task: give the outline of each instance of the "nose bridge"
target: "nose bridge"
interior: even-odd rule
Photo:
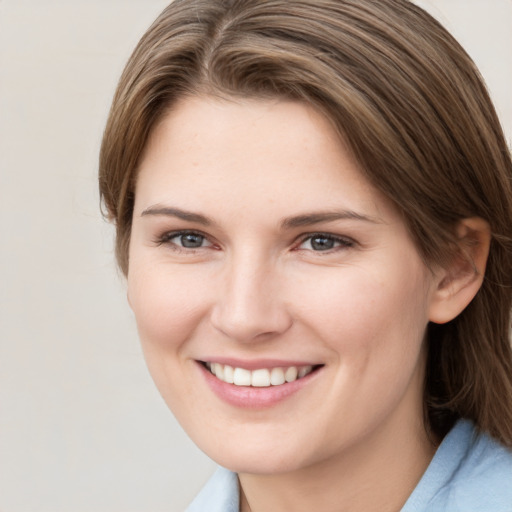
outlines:
[[[275,262],[262,252],[258,253],[249,246],[230,255],[224,267],[216,302],[212,314],[212,321],[215,327],[231,338],[241,342],[259,339],[267,339],[272,336],[283,332],[291,325],[291,319],[287,311],[279,289],[279,279]]]

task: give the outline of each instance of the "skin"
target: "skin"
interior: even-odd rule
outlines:
[[[163,398],[194,442],[215,461],[239,473],[243,511],[387,511],[400,510],[436,451],[423,426],[422,397],[425,360],[424,334],[429,319],[445,309],[442,302],[455,295],[455,285],[446,291],[447,274],[426,269],[395,206],[369,184],[327,120],[310,107],[293,101],[229,100],[195,97],[181,100],[153,130],[140,165],[129,255],[128,298],[135,315],[148,367]],[[269,408],[242,408],[226,403],[210,389],[197,362],[229,357],[249,361],[256,359],[298,360],[324,365],[301,390]],[[346,213],[344,218],[305,223],[282,223],[287,218],[333,211]],[[181,229],[196,233],[197,248],[182,247]],[[194,217],[180,218],[168,210],[172,208],[208,217],[208,226]],[[318,232],[335,238],[332,248],[318,251]]]

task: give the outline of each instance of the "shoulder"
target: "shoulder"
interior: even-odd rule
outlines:
[[[219,467],[186,510],[185,512],[238,512],[239,508],[239,494],[238,479],[236,474],[224,468]]]
[[[512,512],[512,452],[485,434],[477,432],[472,423],[461,419],[443,441],[426,472],[403,509],[403,512],[416,511],[485,512]]]
[[[453,482],[447,482],[446,491],[452,496],[452,500],[456,505],[467,507],[460,510],[469,510],[469,506],[473,507],[472,510],[485,510],[491,512],[512,512],[512,451],[497,442],[486,434],[476,432],[471,424],[471,434],[467,440],[467,452],[453,478]]]

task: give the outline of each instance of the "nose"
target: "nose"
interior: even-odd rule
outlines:
[[[221,284],[216,292],[216,299],[211,314],[211,320],[214,327],[228,337],[239,342],[247,342],[268,340],[287,331],[292,326],[292,318],[283,297],[281,284],[282,277],[273,264],[264,258],[257,259],[252,255],[240,255],[224,268],[220,277]]]

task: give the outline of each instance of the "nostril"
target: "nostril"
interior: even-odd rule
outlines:
[[[280,311],[277,307],[271,310],[244,307],[244,304],[234,304],[232,308],[222,307],[212,312],[211,321],[215,329],[220,332],[226,337],[239,342],[247,342],[266,341],[287,331],[291,327],[292,323],[291,318],[284,309]]]

